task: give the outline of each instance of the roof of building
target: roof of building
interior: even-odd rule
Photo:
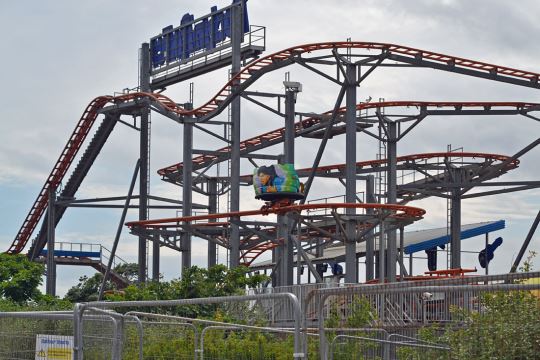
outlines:
[[[450,236],[446,227],[404,232],[403,237],[404,250],[405,254],[409,254],[421,251],[437,246],[450,243]],[[505,220],[498,220],[496,221],[483,222],[461,225],[461,240],[485,234],[505,228]],[[315,263],[320,263],[330,261],[344,261],[345,253],[345,247],[342,245],[325,248],[324,255],[319,257],[308,254],[308,257]],[[271,260],[267,260],[252,264],[251,269],[262,269],[270,267],[272,264]],[[359,257],[365,256],[366,250],[366,242],[361,242],[356,245],[356,252]],[[399,233],[398,235],[397,247],[399,248]]]

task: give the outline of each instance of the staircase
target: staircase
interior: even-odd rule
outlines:
[[[111,253],[108,249],[99,244],[76,243],[60,242],[55,245],[55,263],[63,265],[79,265],[90,266],[103,274],[106,272]],[[126,264],[125,260],[115,255],[113,261],[109,279],[119,288],[124,288],[129,285],[129,281],[113,270],[119,265]],[[47,249],[42,249],[35,260],[39,262],[46,262]]]
[[[115,118],[105,118],[97,130],[68,181],[60,194],[60,199],[64,198],[66,199],[73,198],[75,194],[91,167],[104,145],[115,126],[117,122]],[[31,261],[37,258],[45,246],[47,241],[48,225],[48,221],[43,221],[39,232],[28,252]],[[57,207],[55,214],[55,226],[58,224],[66,210],[66,207]],[[47,219],[48,209],[44,218]]]
[[[16,254],[21,252],[24,248],[48,205],[48,196],[50,189],[57,189],[74,159],[98,115],[99,110],[113,98],[109,96],[103,96],[95,99],[87,106],[62,152],[23,223],[12,244],[7,251],[8,254]]]

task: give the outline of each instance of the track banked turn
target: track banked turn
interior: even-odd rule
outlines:
[[[447,161],[456,166],[469,167],[476,164],[480,171],[475,176],[484,175],[483,171],[488,171],[495,167],[499,167],[498,171],[492,173],[486,180],[490,180],[518,167],[520,161],[505,155],[476,152],[436,152],[432,153],[411,154],[397,157],[397,168],[403,170],[411,170],[421,162],[433,171],[434,165],[440,165],[445,169]],[[217,228],[227,229],[230,225],[229,218],[233,216],[251,216],[269,214],[263,210],[252,210],[233,213],[214,214],[186,217],[131,222],[126,224],[133,230],[137,228],[179,230],[188,226],[197,228],[202,232],[212,227],[214,233]],[[271,241],[262,241],[256,236],[251,238],[249,242],[241,240],[243,249],[240,259],[244,265],[250,266],[254,260],[267,251],[279,246],[279,240]],[[291,211],[322,209],[333,209],[351,207],[366,209],[370,208],[384,210],[387,205],[371,204],[309,204],[283,208],[276,208],[270,213],[279,213]],[[357,162],[357,173],[366,173],[384,170],[380,168],[387,164],[387,159],[372,160]],[[345,163],[318,167],[315,171],[316,176],[344,176]],[[401,206],[413,199],[406,191],[398,191],[398,197],[402,197]],[[312,172],[312,168],[296,169],[298,177],[307,177]],[[417,183],[435,181],[439,181],[440,177],[431,175],[417,181]],[[419,220],[418,213],[413,211],[402,215],[409,216],[409,220],[414,221]],[[240,177],[243,183],[251,184],[253,175],[245,175]],[[222,238],[221,246],[228,246],[227,239]],[[205,222],[218,219],[228,219],[224,222]],[[266,230],[275,236],[275,228],[270,228]],[[393,211],[406,208],[388,208]],[[413,198],[416,200],[425,196],[420,195]],[[447,173],[442,173],[438,176],[443,176]],[[443,185],[441,191],[445,191]]]
[[[512,102],[437,102],[415,101],[393,101],[390,102],[361,103],[356,106],[357,111],[368,109],[380,109],[394,107],[417,107],[423,111],[449,109],[454,110],[458,116],[460,111],[476,109],[503,109],[515,111],[516,114],[523,113],[534,110],[540,110],[540,103]],[[281,143],[284,140],[285,128],[279,128],[272,131],[244,140],[240,142],[240,154],[242,155]],[[231,150],[230,146],[226,146],[215,151],[221,154],[206,154],[193,157],[192,161],[193,170],[198,170],[222,161],[226,161],[230,156]],[[295,138],[312,131],[318,130],[327,125],[327,121],[320,119],[332,115],[332,111],[327,111],[320,116],[307,118],[295,123]],[[167,180],[177,183],[181,181],[182,177],[183,163],[178,163],[158,170],[158,174]],[[338,114],[344,114],[347,108],[343,107],[338,110]]]
[[[326,42],[295,46],[263,57],[250,63],[235,75],[208,102],[192,110],[185,109],[164,95],[153,93],[134,93],[118,96],[103,96],[95,98],[85,109],[74,130],[23,223],[7,253],[14,254],[22,252],[48,206],[48,192],[52,189],[56,189],[61,183],[97,117],[101,109],[110,104],[119,104],[129,102],[140,102],[142,106],[154,105],[160,109],[180,117],[193,117],[202,122],[221,112],[239,92],[245,89],[266,73],[282,68],[296,62],[305,54],[326,50],[353,49],[364,49],[370,52],[379,52],[373,55],[373,60],[383,61],[387,59],[416,66],[448,71],[534,88],[540,88],[540,74],[518,69],[496,65],[413,48],[393,44],[366,42]],[[504,103],[504,106],[512,106],[521,109],[539,105],[524,103]],[[368,107],[380,104],[362,104]],[[178,171],[178,165],[174,165],[173,171]],[[399,102],[403,107],[407,102]],[[501,103],[490,103],[494,106]],[[393,106],[387,103],[383,106]],[[478,106],[483,103],[474,103]]]
[[[407,166],[419,160],[428,162],[431,161],[436,161],[441,158],[444,163],[444,159],[458,158],[481,159],[485,162],[494,163],[503,163],[511,158],[505,155],[476,152],[435,152],[433,153],[426,153],[406,155],[397,157],[397,161],[398,171],[400,168],[410,170],[412,170]],[[343,175],[347,164],[336,164],[334,165],[321,166],[315,169],[315,176],[327,177],[335,175]],[[356,163],[357,173],[364,169],[373,169],[373,171],[381,171],[380,167],[387,165],[388,159],[377,159],[373,160],[361,161]],[[504,172],[518,167],[520,161],[517,159],[512,159],[500,172]],[[303,168],[295,170],[300,178],[307,177],[311,174],[312,168]],[[248,185],[252,184],[252,175],[243,175],[240,180]],[[492,177],[500,176],[500,173]]]
[[[424,209],[409,206],[389,204],[349,203],[323,203],[321,204],[308,204],[284,206],[263,207],[257,210],[253,210],[182,217],[149,220],[128,222],[126,224],[132,231],[138,228],[147,229],[177,229],[186,226],[196,226],[200,227],[217,226],[229,226],[229,222],[213,223],[208,221],[219,219],[229,219],[232,217],[236,217],[240,218],[248,216],[266,215],[273,214],[284,214],[293,212],[300,213],[303,211],[324,210],[329,210],[336,211],[340,209],[352,208],[365,210],[370,209],[374,210],[373,219],[382,216],[400,221],[409,222],[413,222],[421,219],[425,213]],[[247,248],[240,257],[242,264],[248,266],[261,254],[279,245],[279,240],[276,238],[276,242],[268,241],[256,244]]]

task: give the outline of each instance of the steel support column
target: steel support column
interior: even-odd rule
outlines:
[[[50,187],[48,193],[48,215],[47,219],[48,225],[47,248],[47,257],[46,262],[47,266],[46,287],[46,295],[56,296],[56,264],[54,255],[55,247],[55,212],[56,190],[54,187]]]
[[[372,228],[366,235],[366,258],[365,262],[366,268],[366,281],[374,279],[374,264],[375,242],[374,230]],[[368,175],[366,181],[366,203],[376,203],[375,194],[375,180],[373,175]],[[369,216],[374,214],[374,209],[367,209],[366,212]]]
[[[317,258],[323,257],[324,253],[324,249],[322,245],[324,241],[320,238],[318,237],[316,238],[317,246],[315,252]],[[325,264],[320,263],[316,265],[316,270],[320,277],[320,278],[324,278],[323,265]],[[316,282],[318,282],[317,280],[316,278]]]
[[[240,96],[236,96],[231,103],[231,166],[230,183],[231,187],[230,194],[230,211],[233,212],[239,211],[240,185],[240,119]],[[232,57],[231,76],[235,76],[240,71],[241,63],[241,48],[243,21],[242,7],[238,6],[232,6],[231,28],[232,34],[231,38],[232,48]],[[232,216],[230,236],[230,269],[239,266],[240,248],[240,236],[239,227],[237,223],[240,219]],[[233,91],[237,88],[238,84],[233,84]]]
[[[289,260],[289,254],[293,249],[292,243],[289,240],[290,233],[289,228],[289,223],[286,215],[277,215],[277,223],[278,231],[277,233],[278,239],[282,239],[282,243],[280,247],[276,249],[277,260],[279,258],[279,266],[277,269],[277,286],[285,286],[292,285],[293,275],[293,267],[292,256]]]
[[[140,162],[139,185],[139,220],[146,220],[148,217],[148,175],[149,171],[148,167],[149,161],[149,120],[150,112],[149,108],[143,108],[141,113],[140,122]],[[140,92],[150,92],[150,52],[148,43],[143,43],[140,50]],[[146,282],[147,275],[146,260],[147,256],[146,245],[147,240],[143,237],[139,235],[138,244],[138,282],[142,283]]]
[[[208,212],[211,214],[218,213],[217,204],[217,179],[213,178],[208,180]],[[218,248],[216,244],[212,242],[208,241],[207,262],[209,268],[216,265],[217,261],[217,252]],[[210,219],[209,222],[216,222],[218,219]]]
[[[159,282],[160,278],[160,242],[159,235],[155,234],[153,238],[152,247],[152,281],[155,282]]]
[[[192,185],[193,179],[192,174],[193,140],[193,123],[185,122],[183,126],[183,169],[182,208],[182,216],[192,216]],[[183,270],[191,266],[191,233],[188,230],[181,235],[182,261],[182,270]]]
[[[380,216],[379,227],[379,234],[378,255],[376,259],[376,276],[379,280],[380,283],[383,283],[385,278],[385,233],[383,216]]]
[[[530,229],[523,244],[522,245],[518,254],[510,270],[511,273],[517,272],[516,271],[521,261],[536,230],[540,222],[540,211],[539,211]]]
[[[294,253],[294,249],[293,242],[291,238],[291,222],[288,216],[286,215],[278,215],[278,237],[283,239],[283,244],[277,250],[278,258],[281,258],[278,274],[278,282],[279,286],[286,286],[293,285]],[[284,141],[283,162],[293,164],[295,160],[294,152],[295,130],[295,105],[296,91],[292,89],[287,89],[285,93],[285,122]]]
[[[400,275],[402,280],[404,276],[408,276],[408,274],[406,268],[404,264],[404,228],[402,225],[399,229],[399,255]]]
[[[346,190],[345,199],[347,203],[356,203],[356,112],[357,96],[356,75],[357,67],[353,64],[346,65],[347,82],[346,95],[346,111],[345,115],[346,129],[346,166],[345,170]],[[347,219],[346,223],[345,264],[345,283],[358,283],[358,265],[356,255],[356,223],[354,219],[356,212],[356,208],[346,208]]]
[[[451,268],[455,269],[461,267],[461,197],[459,189],[452,191],[451,204],[451,217],[450,221],[451,231]]]
[[[387,204],[396,204],[397,200],[397,123],[391,121],[386,122],[387,130],[387,159],[388,163],[387,182]],[[387,237],[387,262],[386,260],[387,272],[386,276],[389,282],[396,282],[397,242],[396,230],[394,229],[388,232]]]
[[[98,295],[98,300],[102,301],[107,281],[108,281],[113,266],[116,253],[122,230],[124,227],[125,220],[129,206],[133,193],[140,168],[141,159],[138,159],[136,163],[134,171],[128,192],[128,194],[125,200],[123,210],[120,218],[112,248],[111,248],[106,270],[103,276]],[[155,268],[153,267],[153,271],[155,274]]]
[[[488,253],[489,237],[489,233],[488,231],[485,235],[485,245],[484,249],[485,259],[485,275],[488,275],[489,273],[489,267]]]

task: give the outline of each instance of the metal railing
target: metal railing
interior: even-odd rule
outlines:
[[[231,56],[232,50],[231,43],[231,39],[226,39],[218,44],[214,49],[210,50],[202,49],[194,52],[187,59],[174,61],[167,65],[159,68],[152,71],[152,76],[156,79],[162,79],[173,74],[182,73]],[[257,25],[250,25],[250,31],[242,36],[244,40],[241,46],[241,50],[255,47],[264,50],[266,45],[266,27]]]
[[[457,323],[462,322],[462,317],[453,317],[453,313],[450,308],[460,309],[462,313],[482,313],[484,309],[480,305],[480,295],[492,292],[506,292],[540,290],[540,281],[531,284],[511,283],[463,285],[440,285],[379,288],[366,286],[361,286],[316,290],[318,303],[317,320],[319,327],[320,342],[319,344],[320,358],[325,360],[328,356],[328,345],[325,333],[325,305],[328,298],[339,305],[339,314],[344,318],[351,315],[346,313],[354,302],[359,300],[367,304],[368,309],[374,309],[378,316],[376,322],[368,322],[370,326],[391,329],[398,325],[424,325],[428,322],[444,323],[449,322]],[[393,319],[389,319],[390,313],[385,305],[390,301],[409,315],[409,319],[401,318],[402,323],[396,324]],[[434,294],[443,294],[445,298],[436,308],[430,310],[428,301],[432,299]],[[397,313],[398,319],[401,313]],[[439,313],[440,309],[444,310]]]
[[[74,360],[82,360],[84,350],[82,322],[85,312],[95,308],[106,309],[129,308],[158,307],[176,307],[188,305],[202,305],[231,303],[250,302],[254,302],[266,300],[275,300],[286,299],[292,303],[294,314],[294,348],[293,359],[300,359],[305,358],[303,347],[304,340],[301,333],[302,321],[301,310],[300,305],[296,296],[290,293],[278,293],[274,294],[267,294],[221,297],[213,297],[197,299],[166,300],[156,301],[130,301],[108,302],[93,302],[81,304],[76,304],[74,310]]]
[[[74,314],[70,311],[39,311],[35,312],[0,312],[0,359],[24,359],[71,358],[74,351]],[[125,329],[124,322],[134,318],[116,313],[93,308],[88,308],[86,313],[80,320],[79,326],[82,332],[80,340],[88,350],[85,354],[85,358],[102,358],[121,359],[123,339]],[[143,337],[142,328],[138,319],[134,319],[138,330],[138,359],[142,360],[142,341]]]
[[[540,272],[506,274],[368,285],[343,285],[331,288],[324,284],[309,284],[267,289],[270,293],[198,299],[146,301],[96,302],[75,305],[74,312],[0,312],[0,359],[33,359],[38,351],[47,351],[36,347],[36,339],[50,337],[51,342],[59,336],[72,337],[72,346],[54,350],[67,352],[73,349],[74,359],[139,359],[159,356],[163,359],[183,358],[196,359],[215,358],[221,354],[215,350],[230,339],[236,339],[237,346],[260,336],[271,341],[291,342],[290,352],[295,359],[306,358],[309,350],[313,354],[317,351],[321,359],[378,358],[386,359],[419,358],[427,354],[432,358],[445,358],[454,356],[457,349],[452,336],[458,336],[471,327],[473,338],[480,342],[484,333],[491,333],[491,327],[502,325],[479,321],[475,325],[471,320],[490,319],[484,315],[493,313],[493,299],[505,302],[526,298],[532,302],[531,308],[516,309],[512,302],[509,312],[510,318],[502,324],[517,333],[527,321],[522,309],[537,309],[540,304],[537,297],[540,289]],[[173,315],[167,313],[180,313],[184,306],[217,304],[231,322],[247,321],[243,324]],[[247,312],[264,308],[263,318],[248,319]],[[211,329],[227,330],[231,332],[208,335]],[[258,356],[265,353],[261,348],[257,353],[248,351],[246,356]],[[243,351],[241,345],[228,354],[235,357],[235,351]],[[436,332],[427,337],[420,329]],[[532,322],[532,327],[535,335],[540,328]],[[140,308],[159,313],[133,311]],[[518,350],[527,353],[526,343]],[[132,310],[121,315],[120,309]],[[316,338],[308,343],[307,336]]]

